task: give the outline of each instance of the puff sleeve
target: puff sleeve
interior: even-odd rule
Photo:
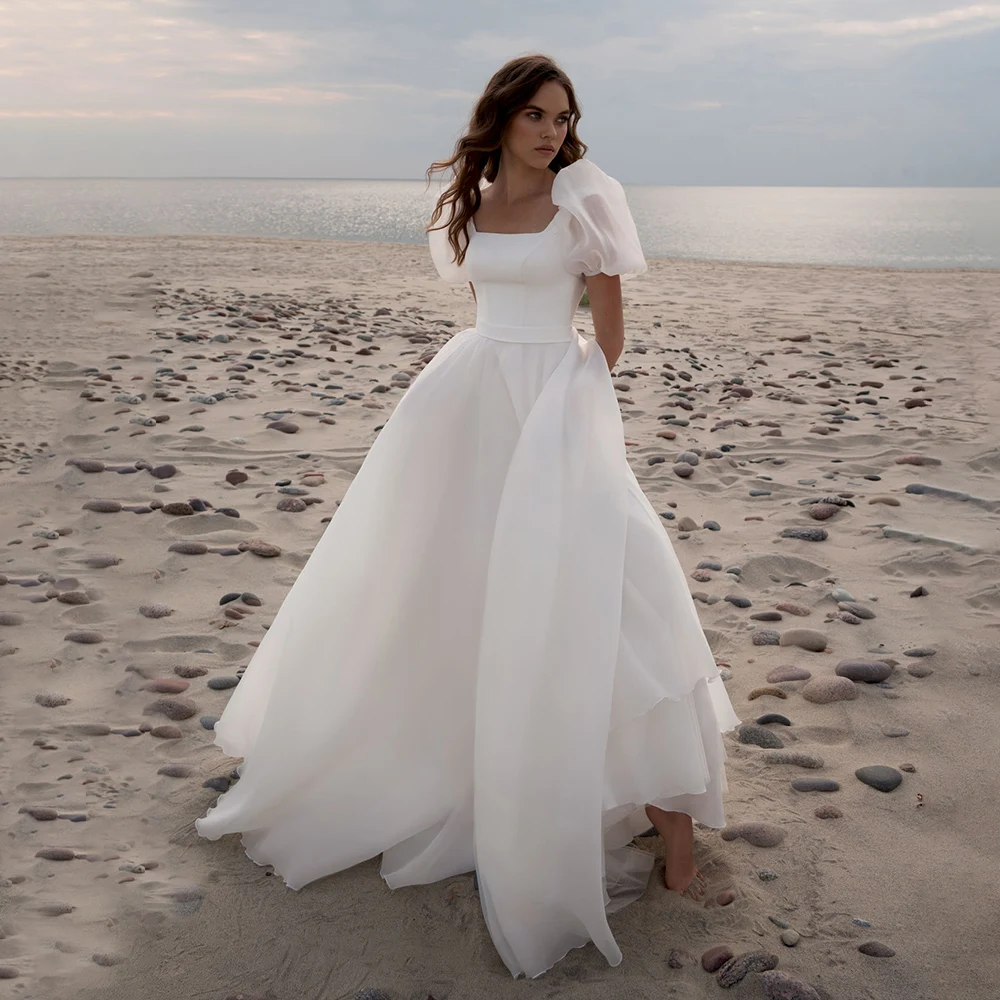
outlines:
[[[601,273],[620,276],[625,280],[646,272],[647,266],[634,222],[621,184],[587,159],[580,159],[560,169],[552,183],[551,196],[553,203],[570,214],[569,235],[565,257],[566,268],[572,273],[592,276]]]
[[[428,241],[431,257],[440,277],[446,282],[454,284],[466,284],[470,281],[464,262],[460,265],[455,264],[454,253],[448,239],[448,226],[452,217],[446,211],[435,225],[444,225],[442,229],[434,229],[428,232]]]

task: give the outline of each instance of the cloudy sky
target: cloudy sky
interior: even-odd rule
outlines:
[[[960,0],[510,0],[502,4],[454,0],[0,0],[0,176],[210,176],[420,178],[430,161],[448,155],[476,97],[494,70],[512,56],[540,50],[556,59],[573,79],[584,112],[579,131],[595,161],[628,184],[1000,185],[1000,3],[967,4]]]

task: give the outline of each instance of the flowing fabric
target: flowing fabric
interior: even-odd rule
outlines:
[[[640,274],[647,268],[621,186],[586,160],[562,168],[551,188],[556,217],[540,234],[471,233],[466,260],[457,267],[443,229],[429,233],[431,257],[444,281],[475,283],[477,324],[456,334],[414,380],[386,423],[249,664],[215,728],[215,743],[242,762],[239,779],[195,825],[209,839],[239,832],[248,857],[273,867],[293,889],[381,854],[381,875],[392,889],[477,871],[483,919],[510,974],[538,977],[573,949],[593,942],[613,966],[623,959],[606,917],[642,894],[653,856],[629,844],[647,826],[645,803],[688,813],[707,826],[723,827],[724,732],[738,724],[669,538],[628,465],[619,408],[602,351],[571,325],[587,273]]]

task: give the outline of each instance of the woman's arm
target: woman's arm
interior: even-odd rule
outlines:
[[[589,297],[596,341],[606,356],[609,371],[613,369],[624,347],[624,323],[620,276],[601,273],[593,276],[584,276]]]
[[[473,284],[470,280],[469,285],[469,286],[472,291],[473,296],[478,305],[478,302]]]

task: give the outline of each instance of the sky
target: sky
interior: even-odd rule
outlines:
[[[939,0],[512,0],[488,4],[454,0],[0,0],[0,177],[265,177],[422,178],[430,162],[449,156],[476,99],[495,70],[514,56],[541,51],[556,60],[572,80],[583,112],[578,131],[593,161],[626,184],[939,186],[1000,185],[1000,4]]]

